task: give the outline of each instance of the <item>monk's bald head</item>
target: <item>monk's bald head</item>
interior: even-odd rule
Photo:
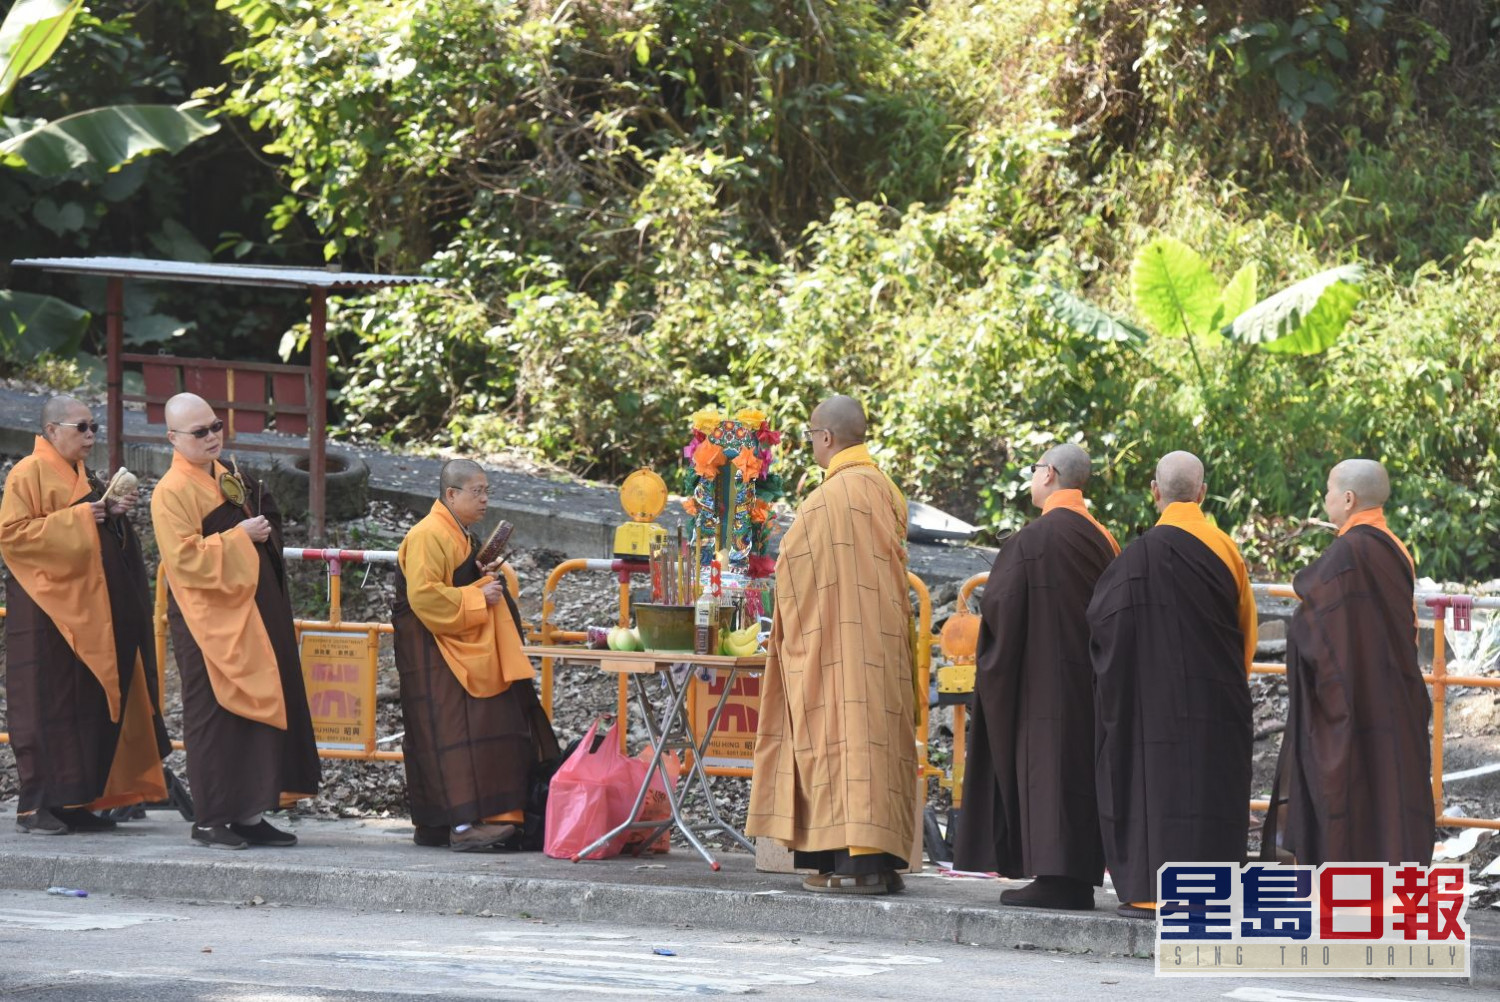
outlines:
[[[44,435],[49,425],[89,419],[91,412],[83,402],[69,395],[56,395],[46,400],[41,409],[40,422]]]
[[[487,477],[483,468],[478,462],[466,459],[455,459],[444,463],[440,473],[440,489],[445,493],[450,489],[464,489],[477,477]]]
[[[1205,495],[1204,468],[1200,459],[1193,454],[1183,451],[1174,451],[1163,457],[1157,465],[1153,489],[1159,510],[1172,503],[1183,502],[1200,503]]]
[[[828,429],[839,447],[844,448],[863,443],[866,435],[866,417],[864,409],[860,402],[849,396],[836,395],[822,402],[813,412],[811,419],[813,426]]]
[[[169,430],[189,430],[214,421],[215,417],[212,407],[200,395],[184,392],[175,395],[168,400],[164,408],[165,420]]]
[[[93,447],[95,436],[90,408],[85,404],[72,396],[58,395],[47,400],[41,410],[41,434],[67,462],[76,463],[83,461]]]
[[[1044,453],[1041,462],[1055,471],[1059,488],[1081,490],[1086,486],[1090,473],[1090,456],[1080,447],[1071,443],[1064,443],[1053,447]]]
[[[178,454],[187,461],[212,473],[212,463],[219,457],[223,444],[224,425],[218,419],[211,405],[200,396],[190,393],[180,393],[167,400],[164,411],[169,440]]]
[[[1383,506],[1389,498],[1390,486],[1388,475],[1380,462],[1366,459],[1349,459],[1337,464],[1329,474],[1329,487],[1339,492],[1351,492],[1356,498],[1356,511]]]
[[[1388,475],[1380,463],[1366,459],[1349,459],[1339,463],[1329,473],[1325,504],[1330,520],[1341,528],[1356,512],[1383,507],[1389,497],[1390,487]]]
[[[864,443],[866,433],[866,418],[864,409],[860,402],[849,396],[837,395],[825,400],[814,409],[810,417],[809,431],[815,459],[819,465],[826,468],[834,455],[843,450]]]

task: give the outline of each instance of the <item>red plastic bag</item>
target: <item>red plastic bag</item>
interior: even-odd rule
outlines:
[[[661,775],[658,770],[651,777],[651,783],[641,809],[635,817],[635,821],[650,821],[667,822],[671,817],[670,805]],[[634,771],[633,792],[637,791],[649,768],[654,749],[648,744],[636,757],[627,761]],[[680,775],[681,765],[676,753],[670,750],[663,753],[663,763],[672,783],[674,792]],[[662,833],[646,851],[657,853],[667,853],[670,848],[670,829]],[[627,833],[626,847],[631,849],[645,840],[650,833],[650,829],[637,829]]]
[[[619,751],[617,725],[612,725],[604,739],[595,749],[596,719],[573,753],[558,770],[551,780],[546,813],[544,853],[553,858],[570,859],[625,820],[640,785],[641,771]],[[627,834],[620,834],[586,858],[603,859],[619,855],[625,844]]]

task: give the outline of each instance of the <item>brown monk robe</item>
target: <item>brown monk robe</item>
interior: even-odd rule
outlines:
[[[809,433],[816,461],[828,470],[823,484],[807,497],[781,545],[776,569],[777,597],[763,686],[746,832],[777,839],[793,849],[796,866],[820,871],[802,883],[807,890],[869,894],[899,890],[913,835],[916,782],[912,643],[905,546],[906,506],[900,492],[873,462],[864,446],[864,409],[849,397],[833,397],[813,411]]]
[[[1102,883],[1104,863],[1095,790],[1093,682],[1085,614],[1097,580],[1120,550],[1111,534],[1089,514],[1081,493],[1089,474],[1089,456],[1075,444],[1052,447],[1032,469],[1031,495],[1044,514],[1008,540],[998,554],[983,592],[971,739],[965,769],[963,805],[954,837],[954,866],[968,871],[997,871],[1006,877],[1036,877],[1029,886],[1002,892],[1001,902],[1010,905],[1085,910],[1094,908],[1093,887]]]
[[[1435,835],[1428,734],[1431,703],[1418,666],[1413,601],[1414,565],[1405,547],[1386,525],[1382,507],[1390,491],[1384,468],[1370,460],[1351,460],[1338,464],[1329,475],[1325,505],[1340,534],[1321,557],[1294,577],[1294,587],[1301,601],[1288,631],[1287,678],[1290,693],[1288,722],[1278,765],[1278,791],[1286,794],[1284,847],[1302,864],[1341,862],[1430,863]],[[1274,853],[1275,814],[1269,820],[1264,853]]]
[[[1124,916],[1153,918],[1157,870],[1165,862],[1243,862],[1246,854],[1253,734],[1247,675],[1256,644],[1256,612],[1246,567],[1230,537],[1208,523],[1199,506],[1205,494],[1202,463],[1189,453],[1177,452],[1162,458],[1151,488],[1161,517],[1156,526],[1129,545],[1101,576],[1088,610],[1097,713],[1097,790],[1106,861]]]
[[[272,497],[259,483],[244,484],[218,461],[223,424],[203,399],[187,393],[169,399],[165,415],[175,452],[171,468],[158,484],[152,498],[152,517],[169,592],[168,614],[175,658],[180,673],[189,782],[196,810],[192,840],[213,848],[241,849],[249,845],[295,845],[295,836],[275,828],[260,815],[316,794],[320,768],[308,707],[281,553],[281,517]]]
[[[514,840],[523,821],[532,768],[539,761],[559,755],[557,740],[534,692],[534,669],[522,649],[519,612],[502,579],[482,573],[476,562],[479,542],[467,530],[484,516],[490,489],[482,467],[468,460],[454,460],[442,467],[442,497],[409,532],[400,547],[392,618],[405,733],[403,744],[408,801],[419,845],[448,845],[456,851],[483,850]]]
[[[166,793],[161,758],[171,750],[154,695],[155,660],[148,609],[141,611],[141,596],[150,596],[139,541],[125,516],[137,500],[133,495],[105,504],[101,485],[90,480],[82,464],[97,429],[86,406],[71,397],[54,397],[43,406],[43,435],[36,438],[33,451],[10,471],[0,503],[0,555],[6,563],[6,620],[8,723],[19,776],[18,832],[39,834],[104,831],[116,825],[91,811],[162,799]]]

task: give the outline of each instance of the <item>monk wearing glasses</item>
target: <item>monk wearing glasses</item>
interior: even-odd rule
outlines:
[[[224,424],[201,397],[186,393],[171,397],[164,410],[174,451],[172,466],[152,493],[152,518],[169,591],[168,614],[181,685],[189,781],[197,813],[190,837],[195,843],[216,849],[295,845],[297,836],[274,827],[261,815],[317,793],[320,768],[303,680],[282,556],[281,517],[273,499],[260,484],[248,484],[219,461]]]
[[[440,475],[440,494],[427,515],[408,532],[400,547],[392,617],[405,737],[403,747],[408,800],[418,846],[446,846],[455,851],[482,851],[519,842],[533,765],[558,754],[558,743],[533,687],[535,670],[522,649],[519,611],[497,567],[478,566],[479,543],[471,530],[485,515],[490,493],[486,473],[476,462],[459,459],[445,463]]]
[[[20,779],[16,829],[23,834],[57,835],[109,831],[116,825],[94,811],[163,799],[166,793],[161,759],[171,749],[159,714],[149,589],[139,541],[126,516],[136,506],[135,490],[106,502],[104,485],[90,476],[83,465],[99,430],[86,405],[70,396],[56,396],[45,402],[33,451],[10,470],[0,504],[0,553],[6,566],[6,639],[9,730]]]

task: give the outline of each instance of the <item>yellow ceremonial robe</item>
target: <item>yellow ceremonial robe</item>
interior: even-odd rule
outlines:
[[[798,852],[850,849],[853,856],[876,849],[905,860],[911,853],[917,780],[910,608],[906,564],[906,506],[899,491],[860,446],[835,455],[823,484],[808,496],[781,545],[776,572],[777,600],[763,686],[747,832],[775,838]]]

